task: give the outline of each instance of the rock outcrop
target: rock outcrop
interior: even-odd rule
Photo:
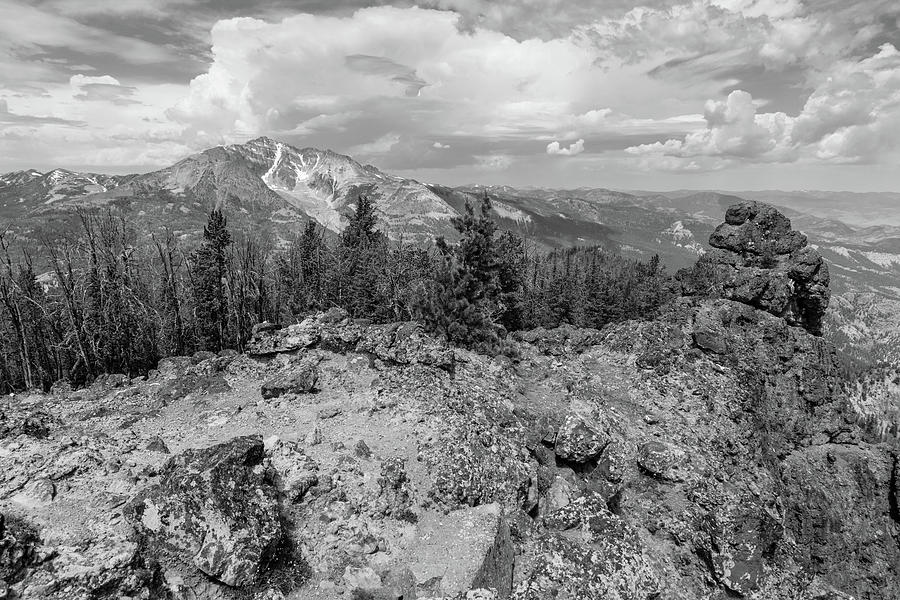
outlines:
[[[420,364],[452,371],[454,360],[454,352],[446,343],[428,336],[420,324],[413,322],[396,323],[385,325],[371,325],[355,321],[349,318],[346,312],[339,309],[332,310],[306,319],[303,322],[280,329],[270,326],[255,330],[254,336],[248,345],[248,353],[253,356],[269,356],[277,354],[317,348],[331,351],[367,353],[387,363],[401,365]]]
[[[785,319],[793,325],[801,326],[815,335],[821,335],[823,318],[829,302],[829,274],[827,265],[817,251],[808,244],[806,236],[799,232],[792,230],[790,220],[772,206],[757,202],[744,202],[728,207],[724,222],[711,234],[709,243],[715,249],[709,258],[719,266],[723,297],[745,303]]]

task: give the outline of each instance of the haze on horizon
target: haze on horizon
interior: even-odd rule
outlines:
[[[805,189],[900,192],[900,5],[894,0],[648,0],[639,6],[620,0],[442,0],[381,2],[357,0],[117,0],[0,0],[0,171],[63,168],[119,173],[154,170],[205,148],[266,135],[300,147],[329,148],[396,174],[447,184],[480,183],[525,186],[645,189]]]

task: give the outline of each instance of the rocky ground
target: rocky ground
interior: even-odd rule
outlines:
[[[817,329],[827,296],[827,275],[799,237],[756,260],[757,241],[783,235],[783,223],[770,213],[741,208],[720,232],[727,299],[680,298],[656,321],[625,323],[599,331],[562,328],[516,335],[510,355],[491,358],[448,347],[411,324],[372,326],[331,311],[282,330],[261,326],[248,355],[206,354],[165,360],[146,380],[107,376],[86,389],[10,396],[0,406],[0,598],[349,599],[726,599],[791,600],[886,599],[900,597],[900,476],[895,441],[867,427],[842,389],[830,345],[804,328]],[[754,297],[754,284],[772,292]]]

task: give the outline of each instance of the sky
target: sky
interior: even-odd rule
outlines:
[[[264,135],[301,147],[330,148],[390,172],[432,183],[633,189],[816,189],[862,191],[900,191],[900,3],[895,0],[524,0],[427,0],[423,2],[359,0],[0,0],[0,171],[62,168],[112,173],[143,172],[161,168],[208,147],[241,142]]]

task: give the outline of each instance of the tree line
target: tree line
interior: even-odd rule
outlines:
[[[60,379],[83,385],[103,373],[146,374],[162,357],[228,349],[244,351],[256,323],[268,321],[284,325],[298,321],[308,314],[337,307],[354,317],[379,322],[418,320],[436,334],[446,336],[452,343],[486,352],[499,352],[507,332],[563,324],[597,328],[619,320],[651,317],[672,294],[671,280],[656,257],[647,262],[630,260],[593,246],[539,251],[511,231],[498,232],[487,197],[477,207],[469,205],[452,223],[460,238],[455,244],[438,237],[429,247],[394,242],[378,229],[376,208],[366,197],[360,197],[342,232],[335,237],[311,221],[295,238],[280,246],[270,237],[229,230],[225,212],[212,209],[199,244],[183,241],[167,230],[143,236],[122,216],[110,212],[78,211],[79,229],[66,236],[26,247],[0,235],[0,391],[47,388]]]

